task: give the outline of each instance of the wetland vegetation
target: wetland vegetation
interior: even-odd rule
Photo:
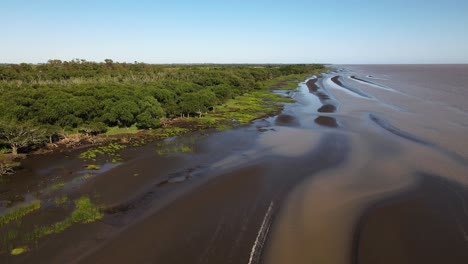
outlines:
[[[86,147],[76,152],[76,156],[66,158],[79,160],[81,170],[51,179],[31,193],[32,198],[3,196],[9,204],[3,204],[0,213],[0,254],[16,256],[33,250],[43,238],[63,232],[76,224],[88,224],[104,217],[103,210],[92,202],[99,194],[77,193],[75,188],[93,177],[123,163],[125,156],[124,151],[156,141],[156,154],[162,156],[194,153],[195,139],[188,137],[183,140],[170,139],[197,130],[206,129],[225,130],[261,117],[273,115],[281,110],[284,103],[295,101],[291,98],[274,93],[270,90],[292,90],[308,76],[324,71],[324,65],[152,65],[141,63],[117,63],[110,60],[100,63],[79,60],[65,61],[52,60],[47,63],[35,65],[25,64],[0,65],[0,180],[7,182],[16,170],[21,170],[21,159],[32,153],[41,153],[65,148]],[[132,177],[140,176],[138,172],[132,172]]]
[[[298,65],[156,65],[141,63],[119,63],[108,59],[100,63],[76,59],[69,61],[51,60],[43,64],[0,64],[0,159],[1,167],[0,176],[10,174],[14,168],[9,162],[25,153],[39,150],[55,148],[59,142],[71,147],[85,141],[92,144],[106,142],[114,136],[123,134],[132,135],[145,131],[157,138],[166,138],[185,133],[191,130],[203,128],[216,128],[223,130],[239,123],[245,123],[259,117],[277,112],[282,103],[292,100],[267,92],[268,89],[293,89],[306,77],[324,70],[324,66],[319,64]],[[83,159],[93,160],[104,150],[100,149],[85,153]],[[120,137],[125,144],[135,137]]]

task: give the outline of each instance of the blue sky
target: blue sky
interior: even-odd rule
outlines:
[[[468,0],[425,1],[413,0],[371,1],[307,0],[268,0],[250,1],[208,0],[192,1],[180,0],[104,1],[93,0],[0,0],[1,33],[0,48],[0,62],[45,62],[49,59],[69,60],[77,57],[98,62],[110,57],[115,61],[158,63],[396,63],[468,63]]]

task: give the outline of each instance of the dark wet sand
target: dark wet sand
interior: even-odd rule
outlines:
[[[80,259],[79,263],[110,263],[114,262],[123,263],[135,262],[166,263],[248,263],[253,245],[265,214],[272,203],[275,209],[292,187],[301,181],[305,175],[313,174],[325,168],[339,164],[346,152],[346,143],[340,144],[335,143],[343,140],[336,134],[322,140],[316,151],[297,159],[285,158],[280,161],[277,157],[266,157],[246,166],[218,176],[213,180],[180,197],[161,210],[147,215],[142,220],[120,233],[108,243]],[[296,169],[296,175],[290,175],[285,179],[290,167],[296,167],[307,162],[312,165]]]
[[[462,263],[468,259],[468,242],[466,234],[460,236],[460,232],[464,233],[468,228],[468,218],[466,204],[468,197],[468,192],[466,188],[455,183],[444,180],[439,176],[421,175],[421,181],[411,191],[390,199],[378,201],[372,206],[368,208],[366,213],[361,217],[361,222],[357,225],[353,263],[371,264],[378,263],[399,263],[403,264],[418,263]]]
[[[331,81],[342,88],[347,90],[360,96],[368,98],[372,98],[369,95],[361,91],[360,89],[353,87],[348,86],[343,84],[344,83],[340,80],[340,76],[335,76],[331,78]]]
[[[315,122],[329,120],[338,120],[351,140],[351,152],[346,161],[339,166],[310,177],[292,192],[276,217],[265,253],[265,263],[320,263],[324,264],[347,263],[468,263],[468,205],[467,130],[468,113],[462,110],[467,104],[459,104],[458,95],[468,99],[468,94],[459,92],[467,85],[459,75],[461,66],[425,67],[421,70],[418,66],[368,66],[352,66],[338,73],[331,73],[319,80],[308,83],[309,91],[320,99],[319,91],[326,91],[339,107],[336,111],[329,111],[332,119],[315,116]],[[426,86],[429,79],[434,79],[438,85]],[[368,82],[364,78],[369,75],[374,76]],[[355,76],[356,72],[360,72],[360,77]],[[451,89],[450,99],[447,92]],[[432,75],[436,70],[439,75]]]
[[[175,139],[166,144],[186,144],[192,147],[193,153],[175,153],[161,156],[156,154],[156,142],[121,151],[126,162],[64,192],[72,199],[85,195],[90,195],[106,214],[104,218],[91,224],[76,225],[62,233],[42,239],[25,254],[16,257],[0,254],[0,263],[281,263],[316,263],[327,264],[352,263],[468,263],[468,165],[468,122],[466,84],[454,81],[461,71],[460,67],[422,68],[415,66],[344,66],[341,70],[301,84],[297,91],[289,93],[298,102],[286,105],[282,114],[225,132],[208,131],[192,133]],[[75,179],[85,163],[76,159],[80,150],[34,157],[27,161],[21,178],[2,187],[9,191],[1,194],[2,200],[9,195],[33,194],[58,178],[66,182]],[[65,213],[54,208],[45,208],[39,211],[33,221],[25,220],[25,225],[59,220]],[[437,86],[426,85],[429,77]]]

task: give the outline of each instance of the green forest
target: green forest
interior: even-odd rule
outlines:
[[[106,132],[110,127],[135,127],[139,129],[152,129],[160,127],[162,118],[195,117],[209,111],[231,99],[244,94],[267,89],[282,80],[301,78],[324,69],[323,65],[314,64],[306,65],[162,65],[139,63],[120,63],[107,59],[103,62],[92,62],[80,59],[75,59],[70,61],[51,60],[43,64],[4,64],[0,66],[0,147],[10,149],[15,155],[22,149],[26,150],[30,147],[57,140],[60,134],[66,132],[79,132],[93,135]]]

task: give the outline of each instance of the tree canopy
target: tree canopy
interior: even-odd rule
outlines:
[[[17,126],[26,124],[30,127],[45,128],[41,131],[52,133],[61,130],[80,130],[91,134],[104,132],[106,127],[118,126],[127,127],[134,125],[143,129],[159,127],[161,117],[192,116],[238,95],[261,89],[261,82],[288,75],[310,73],[325,66],[321,65],[158,65],[139,63],[117,63],[110,59],[100,63],[77,59],[69,61],[51,60],[44,64],[0,64],[0,122]]]

